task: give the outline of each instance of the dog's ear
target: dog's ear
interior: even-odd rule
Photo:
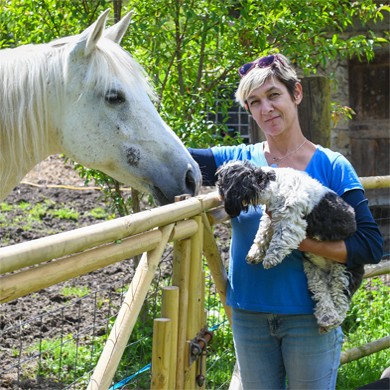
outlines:
[[[274,171],[266,171],[261,168],[256,168],[254,174],[256,178],[257,184],[258,187],[260,191],[264,189],[269,185],[270,181],[272,181],[276,180],[276,175]]]
[[[256,181],[258,184],[262,183],[266,181],[269,182],[267,172],[266,172],[261,168],[259,167],[254,170],[254,174]]]
[[[217,169],[216,174],[215,172],[216,181],[215,183],[219,194],[222,199],[224,199],[225,198],[224,193],[224,184],[226,176],[226,165],[223,165]]]
[[[273,170],[271,170],[267,172],[267,178],[269,182],[271,181],[275,181],[276,179],[276,172]]]

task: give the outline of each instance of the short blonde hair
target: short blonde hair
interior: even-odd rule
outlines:
[[[255,89],[261,87],[268,79],[275,78],[285,85],[292,99],[294,100],[294,93],[296,84],[300,82],[296,72],[286,57],[280,54],[276,54],[274,62],[270,66],[262,67],[255,66],[253,69],[249,70],[247,74],[242,77],[235,95],[237,102],[243,107],[247,108],[247,99]]]

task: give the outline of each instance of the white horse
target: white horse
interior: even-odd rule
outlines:
[[[129,25],[130,14],[126,15],[121,21],[105,30],[108,9],[87,29],[79,35],[59,39],[47,44],[22,46],[18,48],[0,50],[0,200],[4,198],[34,166],[49,155],[61,153],[86,166],[103,171],[119,181],[139,190],[151,193],[161,205],[172,202],[175,196],[183,193],[196,194],[201,182],[201,176],[199,168],[177,136],[160,117],[151,100],[154,96],[141,67],[119,44]]]

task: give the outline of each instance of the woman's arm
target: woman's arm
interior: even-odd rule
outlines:
[[[306,252],[313,253],[313,254],[331,259],[337,262],[347,264],[347,249],[344,241],[319,241],[314,239],[306,238],[301,243],[298,249],[301,251]]]
[[[203,186],[214,186],[216,180],[215,175],[217,168],[215,160],[211,148],[205,149],[198,149],[188,148],[188,150],[194,159],[198,164],[201,170],[203,181]]]
[[[357,225],[357,231],[350,237],[344,241],[319,241],[311,239],[306,239],[301,242],[299,250],[312,253],[329,258],[337,262],[346,263],[350,268],[365,264],[374,264],[379,263],[383,255],[383,238],[377,225],[373,218],[368,206],[368,202],[362,190],[358,189],[345,192],[341,197],[354,208]]]

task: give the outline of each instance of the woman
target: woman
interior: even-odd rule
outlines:
[[[299,248],[290,255],[279,265],[266,271],[261,264],[249,266],[245,259],[257,230],[262,210],[253,209],[232,219],[232,235],[230,252],[229,279],[227,290],[227,302],[232,308],[232,326],[238,364],[244,389],[285,389],[287,380],[290,389],[335,389],[343,337],[341,329],[335,329],[321,335],[313,313],[314,304],[309,292],[303,266],[301,251],[311,252],[345,264],[354,272],[363,274],[363,265],[367,263],[378,263],[382,256],[383,238],[370,212],[362,187],[352,166],[342,155],[312,143],[303,135],[298,118],[298,107],[303,97],[302,87],[294,70],[282,54],[266,56],[239,68],[241,79],[236,95],[237,101],[248,110],[265,135],[266,141],[255,145],[223,146],[206,149],[189,149],[202,169],[205,184],[214,184],[216,169],[225,162],[231,160],[249,160],[258,166],[289,167],[306,172],[342,197],[355,209],[358,229],[354,235],[345,241],[324,242],[308,239],[302,241]]]

